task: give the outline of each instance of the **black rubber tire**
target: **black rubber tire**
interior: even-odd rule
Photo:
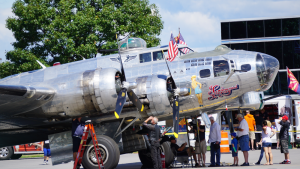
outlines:
[[[107,155],[104,155],[102,156],[104,164],[105,169],[112,169],[116,168],[119,162],[120,156],[119,146],[116,144],[114,140],[107,136],[101,135],[99,136],[97,136],[98,144],[99,142],[99,148]],[[97,162],[93,162],[89,156],[92,153],[90,152],[94,152],[94,149],[92,140],[90,140],[89,142],[88,140],[88,145],[93,145],[91,146],[86,147],[85,152],[83,156],[82,164],[85,169],[99,169]]]
[[[1,154],[3,153],[0,153],[0,160],[8,160],[13,156],[14,152],[13,147],[2,147],[0,148],[1,150],[0,151],[2,151],[0,152],[5,151],[5,153]]]
[[[152,160],[151,157],[151,153],[146,149],[144,150],[142,150],[138,151],[139,158],[144,167],[153,168]]]
[[[18,159],[23,155],[21,154],[15,154],[11,156],[11,159]]]
[[[163,153],[164,151],[165,157],[165,162],[167,168],[169,166],[173,163],[174,159],[174,155],[172,151],[170,145],[171,147],[171,143],[169,142],[165,142],[161,145],[162,149]]]
[[[171,165],[174,159],[174,155],[171,150],[170,146],[170,142],[163,142],[165,143],[161,144],[161,149],[164,153],[165,155],[165,161],[166,167],[170,166]],[[139,157],[142,164],[146,167],[153,168],[152,159],[151,160],[151,155],[150,151],[146,150],[140,150],[139,152],[138,150]]]

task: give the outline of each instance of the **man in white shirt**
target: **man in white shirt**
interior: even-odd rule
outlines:
[[[215,122],[214,117],[210,117],[211,124],[210,129],[210,133],[208,143],[210,143],[210,147],[211,157],[210,159],[211,163],[209,166],[210,167],[220,166],[220,147],[221,137],[220,126],[219,124]],[[215,164],[215,155],[216,157],[217,162]]]
[[[249,166],[248,158],[249,144],[249,127],[247,121],[244,119],[242,114],[238,114],[237,117],[240,123],[239,127],[237,129],[237,135],[239,139],[239,143],[240,147],[243,152],[244,157],[245,161],[241,166]]]

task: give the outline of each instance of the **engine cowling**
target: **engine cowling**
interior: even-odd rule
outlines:
[[[57,116],[69,116],[73,117],[85,115],[89,115],[102,113],[106,113],[114,110],[117,98],[117,93],[120,86],[120,82],[116,76],[121,73],[117,69],[111,68],[101,69],[89,70],[82,73],[78,73],[70,75],[68,75],[68,78],[64,77],[60,77],[53,80],[47,84],[52,87],[56,90],[56,94],[51,102],[47,103],[43,108],[44,113],[48,116],[54,117]],[[37,113],[41,114],[41,112],[33,112]]]
[[[120,74],[117,69],[109,68],[105,68],[107,69],[97,69],[92,71],[86,72],[83,73],[83,99],[85,102],[86,107],[90,110],[96,109],[97,113],[98,112],[106,113],[114,110],[117,98],[117,93],[120,89],[121,84],[120,80],[116,77]]]
[[[156,116],[164,114],[166,112],[171,112],[172,110],[169,99],[171,94],[168,90],[168,85],[167,83],[168,77],[163,75],[151,75],[153,76],[148,76],[140,77],[136,79],[137,87],[133,89],[137,96],[141,98],[145,97],[148,99],[149,103],[149,108],[151,109],[147,109],[146,112],[148,116]]]

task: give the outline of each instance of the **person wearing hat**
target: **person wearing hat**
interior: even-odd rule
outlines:
[[[232,133],[231,134],[231,138],[232,138],[231,142],[232,146],[232,157],[234,157],[234,163],[230,166],[238,166],[238,146],[237,148],[238,142],[236,138],[236,133],[234,132]]]
[[[285,114],[282,118],[282,120],[278,122],[281,126],[281,127],[280,131],[279,136],[281,147],[281,153],[284,153],[285,156],[285,160],[279,164],[291,164],[291,162],[289,158],[288,142],[289,136],[289,129],[290,123],[288,122],[288,118]]]
[[[194,161],[196,162],[197,158],[196,160],[196,155],[194,150],[192,146],[187,148],[186,146],[187,144],[186,142],[184,143],[179,147],[176,143],[177,142],[174,136],[171,136],[170,139],[171,144],[171,148],[174,154],[176,150],[176,154],[173,155],[182,156],[187,156],[189,157],[193,155]],[[199,167],[200,166],[197,162],[196,165],[196,167]]]
[[[239,143],[240,147],[243,152],[244,157],[245,161],[241,166],[249,166],[248,158],[249,154],[248,155],[249,147],[249,127],[247,121],[244,119],[242,114],[238,114],[237,117],[240,123],[239,127],[235,130],[237,130],[237,135],[239,138]]]

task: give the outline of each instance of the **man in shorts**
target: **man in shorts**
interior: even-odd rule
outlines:
[[[174,136],[171,136],[170,138],[171,144],[171,148],[174,154],[175,152],[177,153],[173,155],[182,156],[187,156],[189,157],[193,155],[194,161],[196,161],[196,155],[194,150],[193,147],[190,147],[186,148],[187,143],[186,142],[181,145],[180,147],[176,144],[176,140]]]
[[[81,121],[81,117],[73,119],[72,124],[72,132],[73,148],[73,156],[74,162],[75,162],[77,155],[80,144],[84,130],[85,124],[85,122]],[[80,167],[80,165],[78,165],[77,168],[79,169]]]
[[[240,123],[239,127],[237,129],[237,134],[239,138],[239,144],[244,156],[245,162],[240,166],[249,166],[248,158],[249,154],[248,155],[249,147],[249,127],[247,121],[244,119],[242,114],[238,114],[237,117]]]
[[[198,131],[195,125],[193,128],[193,132],[195,135],[195,141],[196,139],[195,146],[195,151],[198,157],[198,161],[197,164],[200,164],[201,159],[202,161],[202,167],[205,167],[206,153],[207,148],[205,138],[205,125],[201,125],[201,120],[199,119],[197,119],[198,125]],[[199,134],[198,132],[199,130]]]
[[[289,131],[290,123],[288,122],[288,118],[285,114],[282,118],[282,120],[278,123],[282,126],[281,127],[280,131],[279,136],[281,147],[281,153],[284,153],[285,157],[285,160],[279,164],[291,164],[291,162],[289,158],[288,142],[289,136]]]
[[[44,153],[44,164],[46,164],[47,166],[49,158],[51,155],[50,147],[49,144],[49,140],[44,140],[46,141],[42,142],[42,149]]]
[[[246,116],[245,114],[244,118],[247,122],[249,127],[249,138],[251,142],[251,145],[253,151],[254,149],[254,142],[255,138],[256,124],[255,117],[254,119],[253,115],[251,115],[249,110],[247,110],[246,112]],[[250,141],[249,143],[249,148],[250,146]]]

